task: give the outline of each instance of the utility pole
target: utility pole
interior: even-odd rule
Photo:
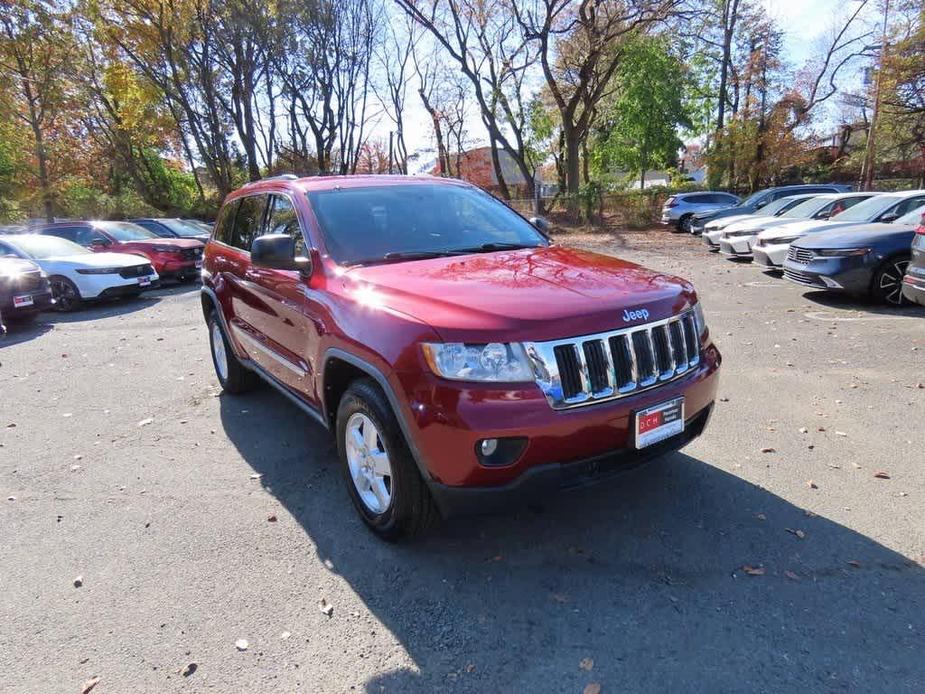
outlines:
[[[888,47],[888,38],[887,34],[890,0],[884,0],[884,9],[882,37],[875,88],[874,102],[870,125],[868,132],[865,155],[862,167],[859,185],[860,190],[869,191],[873,189],[874,173],[874,163],[876,152],[876,144],[875,139],[877,126],[879,122],[879,115],[881,102],[884,66],[886,54]]]

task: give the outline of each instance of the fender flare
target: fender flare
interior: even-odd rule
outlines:
[[[417,445],[409,424],[401,407],[401,402],[384,373],[378,368],[366,360],[342,349],[335,347],[331,347],[325,350],[322,367],[322,376],[321,393],[325,392],[324,376],[330,359],[335,358],[342,360],[361,370],[375,380],[385,394],[394,413],[409,449],[422,477],[429,488],[434,482],[432,474],[424,463],[424,457]],[[328,422],[329,415],[326,406],[322,405],[324,409],[323,415]]]

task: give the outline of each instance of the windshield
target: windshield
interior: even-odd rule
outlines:
[[[760,207],[767,204],[768,202],[767,198],[769,197],[767,191],[758,191],[737,205],[737,207]]]
[[[421,183],[326,190],[307,193],[324,235],[329,254],[340,264],[366,263],[517,248],[545,246],[548,242],[532,225],[500,202],[478,189],[454,185]]]
[[[903,216],[895,220],[893,223],[899,225],[912,225],[917,226],[921,224],[925,224],[925,206],[919,207],[909,212]]]
[[[42,259],[61,256],[88,254],[93,252],[75,243],[58,237],[47,235],[29,235],[3,239],[10,244],[32,259]]]
[[[156,235],[135,224],[126,222],[110,222],[96,222],[94,225],[101,229],[120,242],[127,242],[141,240],[146,240],[159,237]]]
[[[871,221],[888,209],[901,201],[900,197],[885,195],[880,195],[868,199],[831,218],[832,219],[841,222],[866,222]]]
[[[178,236],[183,237],[189,237],[202,236],[204,232],[200,229],[187,222],[177,219],[159,219],[158,221],[169,229]]]
[[[810,218],[815,214],[831,203],[833,199],[825,197],[819,198],[811,198],[800,203],[785,212],[780,216],[789,218],[806,219]]]
[[[803,202],[806,198],[798,197],[784,197],[767,204],[762,210],[762,215],[773,216],[779,216],[788,209]]]

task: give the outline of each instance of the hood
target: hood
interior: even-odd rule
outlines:
[[[377,303],[420,320],[434,328],[446,342],[465,341],[477,342],[543,340],[571,337],[621,328],[669,317],[686,309],[696,300],[692,285],[684,280],[652,271],[614,257],[554,246],[451,257],[347,269],[341,276],[346,293],[361,291]],[[637,312],[633,317],[623,311]]]
[[[102,252],[96,253],[52,257],[43,260],[52,263],[64,263],[76,266],[97,268],[104,267],[129,267],[139,265],[148,264],[148,260],[142,256],[123,253]]]
[[[915,227],[911,225],[902,225],[883,223],[869,223],[839,228],[819,233],[800,240],[797,244],[802,248],[815,249],[846,248],[868,246],[877,247],[881,245],[891,245],[895,244],[905,248],[910,246],[915,234]]]
[[[0,278],[4,278],[24,273],[40,271],[40,269],[35,263],[29,260],[11,257],[0,257]]]
[[[761,230],[780,222],[780,218],[771,216],[753,215],[748,215],[737,221],[732,221],[725,226],[725,231]]]
[[[754,215],[748,214],[739,214],[716,220],[711,220],[707,222],[707,230],[709,231],[726,227],[731,224],[736,223],[754,218]]]
[[[127,247],[133,247],[141,249],[148,248],[152,246],[173,246],[179,249],[202,248],[204,244],[200,241],[193,239],[169,238],[159,238],[123,242],[119,245]]]
[[[794,221],[776,226],[763,232],[759,235],[759,239],[768,240],[781,237],[800,236],[811,233],[815,233],[848,226],[856,225],[856,222],[843,222],[841,223],[829,220],[820,220],[808,219]]]
[[[713,211],[694,214],[696,220],[703,222],[723,218],[742,215],[750,215],[754,210],[750,207],[745,207],[738,205],[733,207],[729,207]]]

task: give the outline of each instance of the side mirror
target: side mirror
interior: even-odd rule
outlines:
[[[251,261],[253,265],[272,269],[298,271],[304,274],[311,274],[311,262],[309,258],[301,257],[295,257],[295,246],[294,239],[288,235],[282,234],[268,234],[254,239],[251,248]]]
[[[878,220],[879,222],[884,223],[891,223],[898,219],[901,216],[895,212],[889,212],[882,215]]]
[[[528,221],[537,229],[544,234],[548,234],[549,226],[548,222],[544,217],[531,217]]]
[[[92,248],[106,248],[111,244],[107,240],[100,238],[96,238],[92,240],[90,244]]]

